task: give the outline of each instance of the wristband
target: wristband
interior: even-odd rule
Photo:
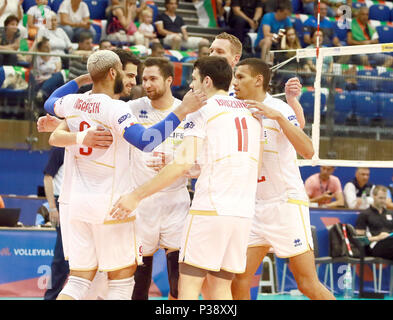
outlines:
[[[87,134],[88,130],[84,130],[86,131],[77,132],[76,137],[76,144],[81,145],[83,145],[83,142]]]

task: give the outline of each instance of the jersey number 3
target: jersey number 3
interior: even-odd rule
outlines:
[[[87,148],[80,148],[79,151],[81,155],[85,155],[86,156],[91,154],[93,150],[93,149],[89,147]],[[79,127],[79,131],[83,131],[91,126],[86,122],[84,121],[82,122],[81,122]]]
[[[246,120],[245,118],[239,119],[239,117],[235,117],[235,123],[237,132],[238,140],[238,151],[241,152],[248,152],[248,130]]]

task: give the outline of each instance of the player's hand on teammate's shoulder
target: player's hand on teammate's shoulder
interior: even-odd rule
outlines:
[[[90,74],[86,74],[79,76],[74,79],[74,80],[78,85],[79,88],[86,85],[92,84],[92,80]]]
[[[285,85],[285,92],[287,99],[289,98],[293,98],[297,97],[301,94],[302,84],[301,84],[299,79],[295,77],[293,77],[288,80]]]
[[[192,113],[198,110],[206,104],[207,99],[207,95],[203,92],[199,90],[189,90],[185,95],[183,98],[182,102],[179,106],[175,112],[175,113],[183,119],[187,114]]]
[[[273,120],[277,120],[280,118],[281,114],[280,112],[276,110],[269,107],[261,102],[260,102],[253,100],[247,100],[243,101],[247,104],[247,108],[254,114],[252,115],[261,115]]]
[[[83,141],[83,146],[99,149],[108,149],[112,143],[113,141],[113,137],[110,131],[102,127],[96,127],[98,128],[89,129]]]
[[[63,120],[61,120],[56,117],[49,115],[51,114],[46,114],[45,116],[41,116],[37,121],[37,128],[38,132],[53,132],[61,122]]]

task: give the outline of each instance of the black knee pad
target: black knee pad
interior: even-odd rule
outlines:
[[[132,300],[148,300],[148,294],[151,283],[152,278],[153,256],[149,256],[147,257],[143,257],[143,265],[138,266],[134,276],[135,283],[133,292],[132,296]]]
[[[170,293],[173,298],[177,299],[178,297],[178,289],[179,269],[179,265],[178,261],[179,257],[179,251],[175,251],[167,254],[167,265],[168,277],[170,288]]]

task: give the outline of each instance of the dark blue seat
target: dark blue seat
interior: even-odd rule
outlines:
[[[352,97],[351,93],[348,91],[344,91],[341,93],[336,93],[335,98],[335,107],[334,114],[335,124],[345,124],[346,120],[354,113]]]
[[[48,3],[49,7],[50,6],[52,10],[53,11],[57,13],[60,6],[63,1],[64,0],[49,0]]]
[[[376,29],[378,33],[379,37],[379,42],[382,43],[388,43],[393,42],[393,28],[389,26],[377,26]]]
[[[106,9],[108,5],[108,0],[84,0],[84,1],[88,6],[90,13],[90,18],[94,20],[94,19],[101,20],[106,19],[105,12]]]
[[[381,89],[378,91],[385,92],[392,92],[393,90],[393,71],[387,71],[380,74],[380,77],[391,79],[391,81],[380,81],[379,89]]]
[[[301,104],[303,108],[304,113],[307,120],[312,122],[313,121],[315,100],[315,92],[313,91],[306,91],[301,94],[299,101]],[[325,114],[326,102],[326,95],[322,93],[321,94],[321,106],[320,108],[321,112],[321,116]]]
[[[303,7],[302,0],[292,0],[292,12],[296,14],[298,13],[302,13]]]
[[[22,6],[24,13],[28,13],[26,12],[30,9],[29,8],[36,5],[36,1],[34,0],[24,0],[23,4],[22,5]]]
[[[378,104],[376,96],[374,92],[358,91],[352,91],[351,94],[355,113],[358,119],[360,124],[367,125],[371,124],[371,120],[379,116],[380,116],[378,108]]]
[[[374,4],[369,7],[369,19],[374,20],[385,21],[389,21],[390,19],[390,11],[389,7],[386,6],[381,4]]]
[[[381,116],[386,126],[393,126],[393,93],[377,93],[376,95],[376,99],[378,104],[380,116]]]
[[[358,78],[358,85],[357,87],[359,91],[377,91],[377,85],[378,81],[376,80],[364,78]],[[361,70],[357,71],[357,75],[362,76],[378,77],[378,73],[376,69],[371,69],[373,70]]]

